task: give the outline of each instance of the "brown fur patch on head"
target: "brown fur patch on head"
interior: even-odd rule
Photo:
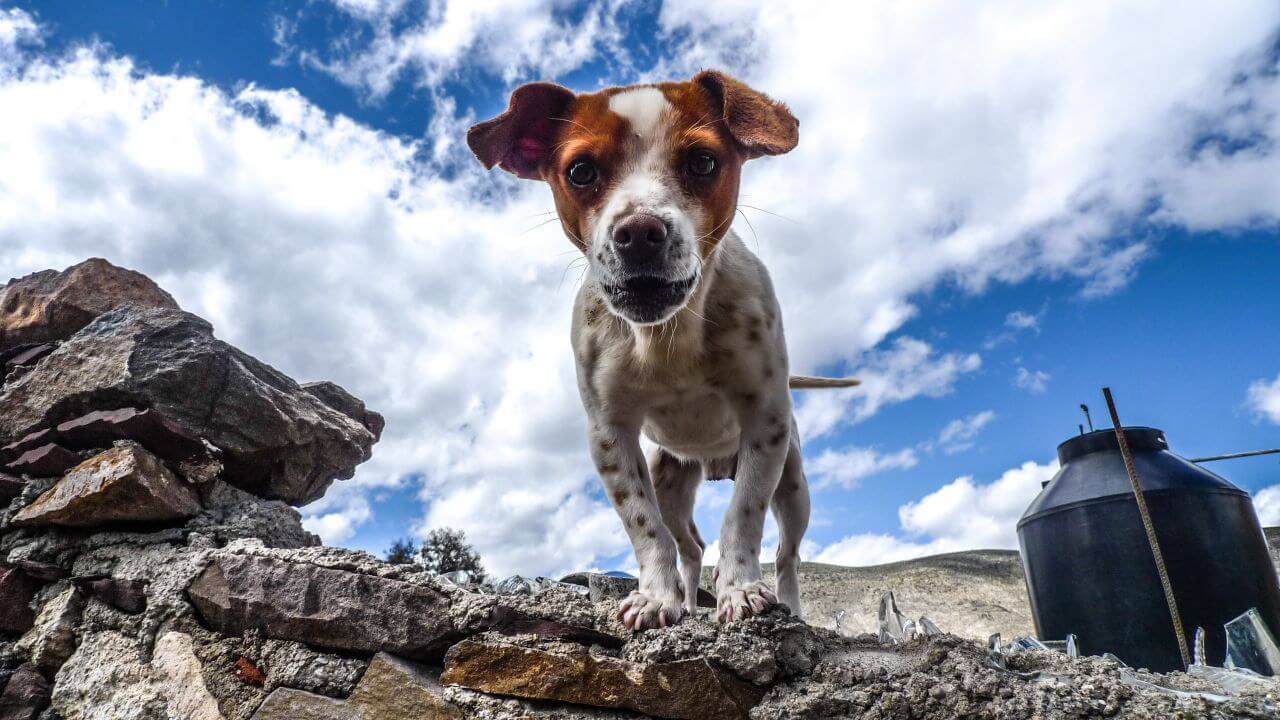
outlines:
[[[798,121],[785,105],[725,74],[717,71],[704,71],[695,76],[692,82],[702,85],[720,101],[725,121],[732,135],[745,149],[749,158],[786,153],[795,148],[799,141]]]
[[[554,118],[562,113],[574,99],[573,92],[561,86],[549,83],[529,83],[519,87],[512,93],[507,110],[494,118],[471,127],[467,134],[468,146],[487,169],[496,165],[524,179],[540,179],[542,165],[550,153],[558,131]]]

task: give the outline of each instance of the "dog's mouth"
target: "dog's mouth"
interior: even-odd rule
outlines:
[[[697,272],[685,279],[673,280],[651,276],[634,276],[614,284],[602,283],[601,287],[615,310],[624,317],[633,322],[644,324],[656,323],[666,318],[671,310],[684,304],[697,280]]]

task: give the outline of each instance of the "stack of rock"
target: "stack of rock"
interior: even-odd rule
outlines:
[[[95,259],[62,272],[48,271],[9,282],[0,295],[0,720],[425,720],[433,718],[902,718],[1091,717],[1276,717],[1276,698],[1264,691],[1230,694],[1187,677],[1140,677],[1106,661],[1028,651],[995,662],[982,645],[943,635],[883,646],[872,635],[854,638],[810,627],[781,610],[723,627],[704,617],[687,619],[677,627],[631,635],[614,618],[617,600],[600,585],[583,595],[555,582],[531,594],[475,594],[411,565],[389,565],[363,553],[320,546],[292,506],[313,501],[367,458],[382,429],[382,418],[332,382],[303,385],[215,338],[208,323],[179,309],[173,298],[142,276]]]

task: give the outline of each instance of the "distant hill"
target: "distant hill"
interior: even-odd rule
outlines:
[[[801,563],[801,589],[807,622],[834,629],[839,612],[845,613],[838,627],[847,632],[876,632],[880,597],[885,590],[894,590],[900,611],[914,619],[925,615],[947,632],[966,637],[984,639],[997,631],[1006,639],[1032,633],[1034,628],[1019,553],[1005,550],[976,550],[939,555],[870,567],[850,567],[813,563]],[[1264,529],[1275,563],[1280,569],[1280,526]],[[767,580],[773,581],[773,565],[764,565]],[[709,584],[711,568],[705,568],[703,582]]]

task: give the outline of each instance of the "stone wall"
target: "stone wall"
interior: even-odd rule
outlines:
[[[1268,687],[1229,691],[1202,678],[1135,673],[1112,662],[1042,652],[990,653],[984,645],[942,634],[891,644],[807,625],[781,610],[726,626],[701,616],[664,630],[630,635],[613,615],[625,582],[593,575],[581,587],[558,583],[509,583],[510,595],[464,588],[413,565],[388,565],[364,553],[321,547],[290,503],[310,502],[369,457],[383,419],[333,383],[303,385],[215,338],[208,323],[183,311],[150,281],[97,260],[61,273],[47,272],[10,282],[0,297],[0,720],[223,720],[499,718],[770,718],[1277,717],[1276,695]]]

